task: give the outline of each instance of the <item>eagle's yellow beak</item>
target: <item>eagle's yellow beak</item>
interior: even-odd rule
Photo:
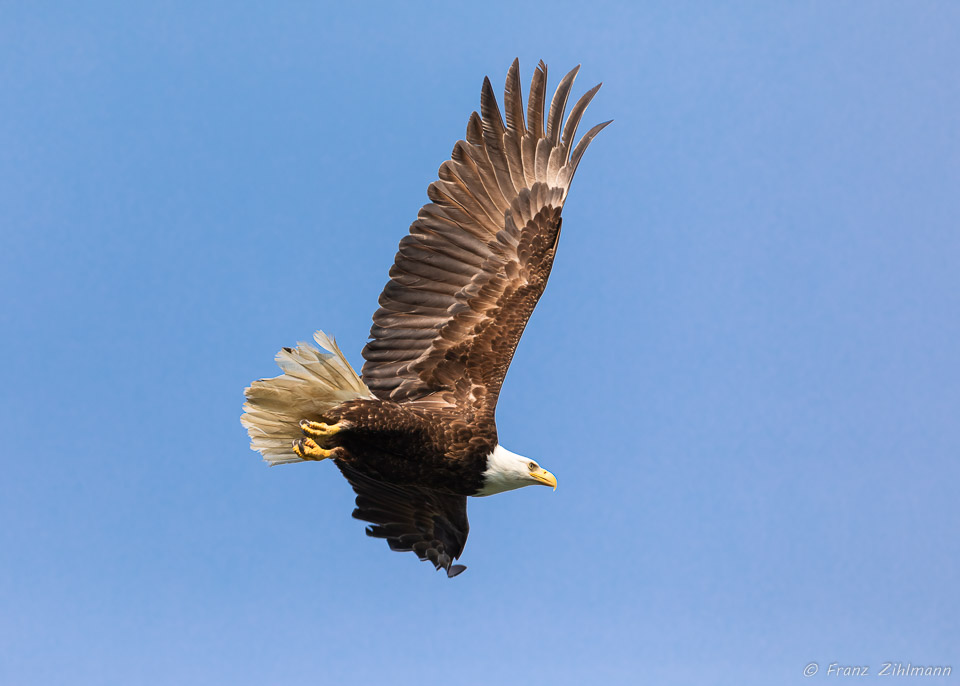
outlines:
[[[551,486],[555,491],[557,487],[557,478],[550,472],[539,467],[536,471],[530,472],[530,477],[544,485]]]

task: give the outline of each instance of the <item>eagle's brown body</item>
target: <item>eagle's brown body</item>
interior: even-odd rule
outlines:
[[[358,494],[354,516],[372,524],[366,533],[386,539],[394,550],[411,550],[453,575],[463,568],[451,564],[462,552],[467,536],[466,496],[492,494],[536,482],[556,486],[555,478],[535,463],[499,447],[495,419],[496,404],[504,378],[525,327],[548,281],[560,236],[561,213],[574,173],[588,144],[608,122],[595,126],[573,145],[578,123],[599,85],[579,99],[564,122],[565,107],[578,68],[565,75],[547,108],[545,64],[534,70],[525,120],[518,65],[515,60],[505,80],[505,122],[487,78],[481,93],[481,113],[471,115],[464,140],[458,141],[427,192],[431,202],[423,207],[401,244],[375,313],[360,379],[332,341],[319,332],[315,337],[328,354],[305,344],[285,349],[276,357],[285,375],[255,382],[247,391],[245,422],[255,447],[271,464],[332,458]]]
[[[475,495],[483,485],[482,473],[486,468],[486,459],[497,444],[496,430],[465,421],[455,413],[409,408],[391,401],[356,400],[339,405],[323,416],[328,423],[341,423],[346,427],[330,439],[335,459],[370,477],[396,485],[423,487],[450,495],[465,496]]]

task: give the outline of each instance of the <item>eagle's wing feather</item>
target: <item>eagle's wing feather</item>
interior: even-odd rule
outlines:
[[[365,530],[368,536],[385,539],[392,550],[415,552],[421,560],[432,562],[437,569],[444,569],[450,577],[464,571],[465,566],[452,564],[461,554],[465,545],[469,529],[466,508],[466,497],[448,495],[425,489],[392,485],[364,475],[340,460],[337,465],[357,494],[354,517],[372,524]]]
[[[363,380],[374,394],[383,399],[450,405],[491,413],[520,336],[544,288],[552,266],[560,227],[560,213],[575,171],[587,144],[609,121],[592,128],[574,149],[572,143],[579,121],[599,85],[578,100],[565,124],[562,118],[578,67],[563,78],[546,113],[546,67],[541,61],[532,80],[525,125],[517,60],[513,62],[505,82],[505,125],[489,80],[485,78],[481,95],[481,116],[474,112],[469,121],[465,141],[458,141],[428,192],[431,203],[423,207],[400,246],[388,282],[381,295],[369,341],[364,350]]]

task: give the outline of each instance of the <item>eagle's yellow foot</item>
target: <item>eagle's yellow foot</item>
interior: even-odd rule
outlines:
[[[304,434],[315,441],[325,441],[346,428],[345,422],[341,421],[334,424],[328,424],[321,422],[302,420],[300,423],[300,427]]]
[[[293,445],[293,452],[299,457],[304,460],[310,460],[317,461],[326,459],[334,456],[335,450],[328,450],[320,447],[315,441],[310,438],[302,438],[295,441]]]

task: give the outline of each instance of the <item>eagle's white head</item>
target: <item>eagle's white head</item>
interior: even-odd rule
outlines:
[[[554,475],[540,467],[535,461],[516,454],[504,448],[498,444],[487,457],[487,467],[483,474],[484,479],[482,488],[477,492],[475,496],[486,496],[531,485],[537,484],[550,486],[556,489],[557,481]]]

